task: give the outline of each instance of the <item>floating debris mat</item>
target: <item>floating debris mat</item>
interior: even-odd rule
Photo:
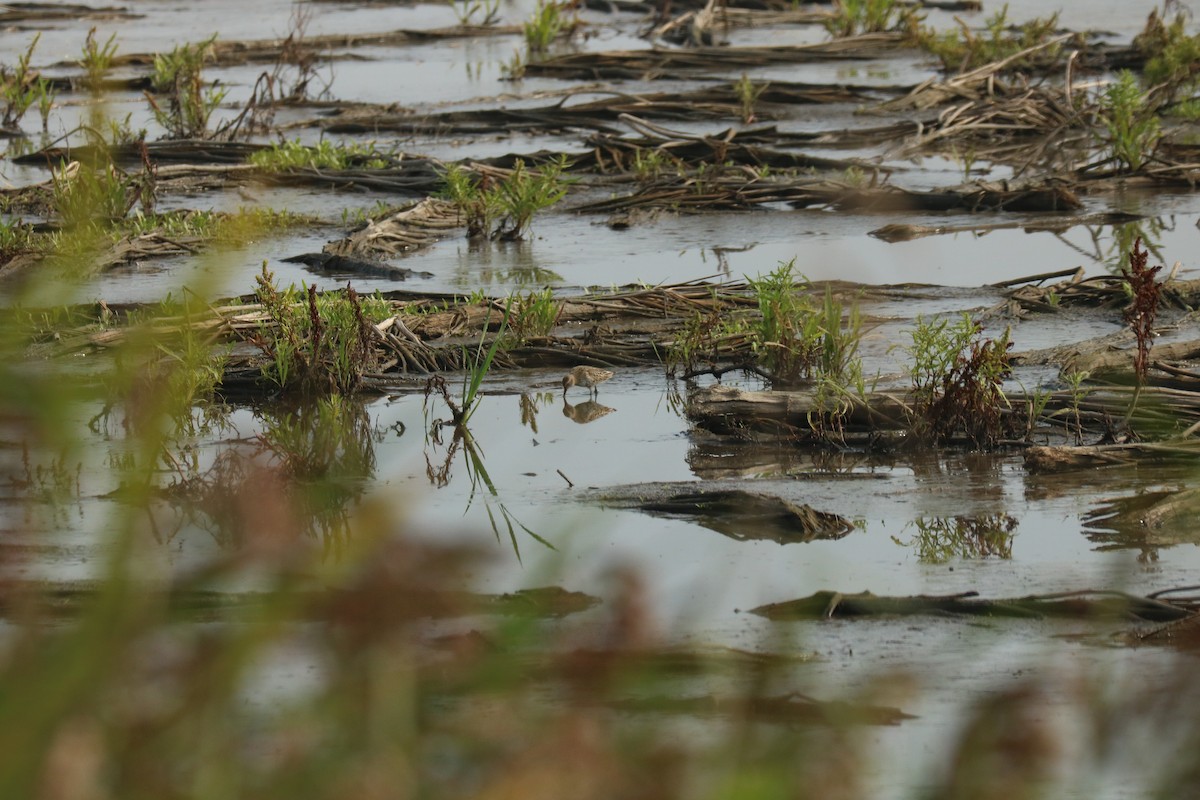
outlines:
[[[908,135],[921,133],[923,122],[907,121],[878,127],[814,132],[779,131],[774,125],[749,128],[730,128],[720,132],[707,134],[674,130],[633,115],[622,115],[621,121],[642,138],[618,137],[598,133],[586,141],[594,149],[610,147],[624,149],[636,147],[660,147],[666,150],[689,147],[689,143],[708,146],[709,150],[702,150],[696,155],[723,163],[726,155],[732,152],[736,156],[736,147],[794,148],[814,145],[824,148],[861,148],[893,142]],[[894,168],[873,167],[881,170],[894,171]]]
[[[131,12],[126,7],[112,6],[92,6],[76,4],[57,4],[31,2],[29,3],[8,3],[0,8],[0,25],[9,26],[20,23],[67,20],[94,19],[110,20],[117,19],[140,19],[145,15]]]
[[[151,142],[118,144],[108,147],[101,148],[88,144],[75,147],[52,147],[12,157],[13,163],[23,165],[51,166],[74,160],[90,163],[104,163],[109,159],[118,164],[141,164],[144,156],[154,162],[167,163],[245,165],[253,154],[267,147],[266,145],[241,142],[190,139],[186,140],[164,140]]]
[[[1149,462],[1161,463],[1171,461],[1187,464],[1200,462],[1200,440],[1192,438],[1176,438],[1153,442],[1128,442],[1111,444],[1060,446],[1032,446],[1023,451],[1025,467],[1031,473],[1062,473],[1070,471],[1089,471],[1103,467],[1127,467]],[[1173,497],[1175,493],[1167,493],[1158,496],[1152,491],[1137,496],[1145,498],[1145,506],[1138,500],[1112,501],[1101,510],[1089,515],[1087,526],[1104,527],[1108,522],[1121,523],[1144,530],[1162,525],[1177,506],[1173,501],[1164,503],[1164,498]],[[1186,499],[1193,504],[1196,499],[1194,493]],[[1151,506],[1159,510],[1151,512]]]
[[[648,115],[676,119],[704,119],[716,116],[702,107],[690,110],[678,103],[658,103],[652,100],[640,103],[633,99],[614,103],[608,108],[596,107],[591,104],[567,107],[561,104],[523,109],[500,108],[454,111],[431,115],[417,116],[407,112],[382,112],[378,109],[350,108],[337,112],[331,118],[299,123],[290,127],[318,127],[327,134],[375,134],[382,133],[469,134],[476,133],[494,135],[499,132],[556,132],[578,129],[608,131],[615,130],[610,122],[626,109],[636,109]]]
[[[721,385],[694,390],[688,396],[685,410],[689,420],[700,429],[739,440],[789,442],[802,446],[854,445],[867,449],[874,447],[920,447],[922,438],[909,435],[929,421],[918,415],[916,400],[907,389],[845,396],[842,405],[832,408],[812,391],[749,391]],[[1142,387],[1134,405],[1134,386],[1090,386],[1077,395],[1065,389],[1035,396],[1020,392],[1005,393],[1005,407],[999,410],[1001,429],[1018,438],[994,442],[1026,448],[1030,469],[1050,469],[1061,463],[1111,463],[1093,459],[1096,448],[1081,450],[1079,460],[1071,459],[1076,448],[1029,447],[1028,436],[1077,434],[1112,435],[1114,420],[1123,419],[1132,430],[1149,432],[1178,431],[1176,438],[1128,445],[1125,450],[1101,452],[1103,458],[1130,458],[1137,452],[1165,457],[1195,457],[1200,441],[1192,438],[1200,418],[1200,393],[1150,386]],[[971,430],[956,429],[944,444],[970,441]]]
[[[284,38],[253,40],[217,40],[212,42],[206,54],[217,66],[259,63],[270,64],[277,63],[285,47],[318,53],[323,61],[341,58],[361,58],[350,51],[366,47],[382,47],[469,38],[521,35],[521,25],[492,25],[486,26],[462,25],[434,29],[399,29],[385,32],[307,36],[298,42]],[[113,66],[153,65],[157,56],[152,53],[117,54],[112,61]]]
[[[806,170],[815,169],[841,172],[852,167],[871,172],[890,174],[894,170],[857,159],[831,159],[752,145],[740,141],[736,131],[731,130],[724,133],[702,137],[690,136],[674,140],[661,137],[623,137],[599,135],[587,140],[592,149],[586,157],[572,157],[572,166],[577,169],[589,167],[607,173],[636,173],[638,164],[659,162],[655,167],[660,171],[681,165],[733,164],[761,168]]]
[[[778,64],[847,60],[867,60],[881,58],[910,48],[900,33],[876,33],[799,46],[731,47],[702,47],[674,50],[636,50],[565,54],[529,63],[525,67],[525,74],[530,77],[597,80],[606,79],[693,79],[712,70],[750,69]]]
[[[614,93],[610,96],[566,106],[569,97],[553,105],[524,108],[496,108],[461,110],[424,115],[377,106],[350,106],[334,111],[326,118],[298,123],[290,127],[318,127],[330,134],[364,134],[386,132],[411,133],[484,133],[492,135],[499,131],[536,131],[555,132],[574,129],[616,132],[613,123],[627,113],[651,119],[693,121],[739,117],[743,112],[743,106],[732,83],[724,83],[692,91],[637,94]],[[755,117],[769,120],[786,107],[796,105],[869,102],[876,99],[883,90],[861,86],[770,82],[756,99]]]
[[[375,152],[350,157],[351,167],[346,169],[295,167],[282,170],[264,169],[248,163],[249,157],[265,146],[245,143],[187,140],[147,143],[144,154],[138,145],[126,145],[113,148],[112,157],[115,163],[128,165],[173,162],[170,166],[157,169],[153,175],[157,181],[200,182],[207,187],[254,179],[266,185],[319,187],[347,190],[386,192],[425,196],[443,188],[444,164],[436,159],[402,154],[389,155]],[[52,167],[65,162],[103,159],[103,155],[92,146],[74,148],[52,148],[19,157],[19,163]],[[366,167],[367,163],[383,161],[385,165]],[[6,190],[10,196],[25,190]]]
[[[1129,303],[1128,282],[1124,277],[1108,275],[1084,277],[1081,268],[1022,279],[1022,283],[1043,278],[1064,277],[1068,279],[1049,284],[1018,286],[1009,294],[1010,302],[1025,312],[1055,312],[1071,307],[1123,308]],[[1169,275],[1160,285],[1163,306],[1189,312],[1200,304],[1200,280],[1180,280]],[[1119,224],[1125,220],[1118,217],[1112,223],[1101,220],[1099,224]]]
[[[464,223],[456,205],[436,198],[425,198],[419,202],[406,206],[380,218],[372,219],[363,227],[353,232],[343,239],[328,244],[322,249],[325,253],[340,256],[389,256],[412,253],[429,246],[463,227]]]
[[[642,208],[664,208],[681,211],[730,211],[782,204],[797,208],[824,207],[842,210],[893,212],[1003,211],[1020,212],[1061,212],[1081,208],[1082,204],[1067,187],[1052,184],[1007,188],[1002,184],[981,183],[952,189],[915,191],[889,186],[862,188],[843,182],[811,177],[787,179],[751,177],[727,171],[716,178],[708,175],[670,176],[656,180],[628,195],[586,203],[572,208],[577,213],[610,213]]]
[[[638,2],[628,2],[628,0],[614,0],[614,6],[623,11],[636,11],[641,13],[656,12],[656,16],[661,17],[665,10],[682,11],[700,11],[710,5],[710,0],[642,0]],[[775,13],[793,14],[797,12],[797,4],[792,0],[727,0],[721,4],[731,10],[754,12],[758,14]],[[810,6],[801,13],[812,17],[814,21],[832,16],[829,11],[813,11]],[[725,12],[722,9],[717,15],[718,21]]]
[[[762,125],[734,130],[733,134],[740,143],[777,147],[819,146],[823,148],[846,148],[855,149],[895,143],[899,139],[919,133],[923,130],[923,122],[915,120],[905,120],[884,125],[807,132],[803,131],[782,131],[773,125]],[[664,140],[698,138],[695,134],[686,134],[657,127],[641,119],[634,129],[646,136],[657,136]],[[709,137],[733,138],[727,133],[709,135]]]
[[[944,148],[969,146],[980,160],[1016,162],[1026,165],[1050,162],[1063,157],[1063,150],[1071,133],[1075,134],[1077,149],[1082,150],[1088,142],[1088,119],[1082,111],[1072,106],[1061,91],[1037,86],[1009,96],[986,95],[946,108],[934,121],[923,124],[921,131],[887,153],[886,158],[908,159],[921,153]]]
[[[1087,590],[1001,599],[984,599],[974,591],[942,596],[919,595],[900,597],[877,596],[869,592],[848,594],[832,591],[822,591],[800,599],[764,605],[751,610],[754,614],[774,620],[853,618],[885,616],[949,615],[1028,618],[1125,619],[1165,622],[1190,617],[1195,609],[1147,597],[1140,597],[1116,591],[1098,591]]]
[[[433,159],[413,158],[406,159],[397,167],[378,169],[356,169],[294,168],[280,171],[260,170],[255,173],[256,180],[268,185],[320,187],[344,190],[368,191],[425,196],[441,190],[444,185],[444,164]]]
[[[683,164],[705,165],[706,169],[714,164],[740,164],[751,167],[768,167],[776,169],[825,169],[840,172],[853,166],[868,172],[893,173],[894,169],[877,167],[871,163],[841,158],[825,158],[766,148],[757,143],[769,138],[757,132],[738,131],[733,128],[714,134],[700,134],[672,131],[631,115],[623,115],[621,120],[642,135],[638,137],[621,137],[598,134],[587,140],[592,151],[588,157],[572,157],[572,167],[598,169],[602,172],[628,172],[639,163],[646,164],[659,160],[658,169]]]
[[[1009,69],[1017,65],[1028,65],[1030,55],[1054,49],[1073,38],[1074,34],[1067,34],[1021,51],[1003,59],[985,64],[973,70],[944,80],[936,77],[929,79],[914,87],[904,96],[890,100],[878,107],[875,111],[888,112],[930,109],[947,103],[986,99],[999,99],[1022,93],[1030,88],[1024,84],[1010,86],[1001,76]],[[1069,88],[1059,89],[1064,100],[1069,100]]]

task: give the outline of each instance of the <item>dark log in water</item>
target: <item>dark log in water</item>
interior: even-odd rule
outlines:
[[[1191,610],[1158,600],[1112,591],[1091,591],[1060,593],[1000,599],[982,599],[974,592],[938,596],[920,595],[901,597],[876,596],[868,592],[848,594],[832,591],[820,591],[804,598],[757,607],[749,612],[774,620],[940,614],[1035,618],[1051,617],[1070,618],[1107,618],[1136,619],[1165,622],[1191,616]]]
[[[806,504],[793,502],[781,497],[765,493],[723,488],[667,487],[657,485],[638,489],[649,489],[658,496],[634,501],[634,506],[650,513],[695,518],[700,525],[740,541],[755,540],[771,540],[782,543],[840,539],[855,529],[851,522],[838,514],[820,511]]]

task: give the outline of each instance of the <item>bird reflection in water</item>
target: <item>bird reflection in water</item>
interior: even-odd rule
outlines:
[[[564,397],[563,406],[563,415],[576,423],[583,424],[592,422],[616,410],[592,400],[588,400],[574,405],[570,404]]]

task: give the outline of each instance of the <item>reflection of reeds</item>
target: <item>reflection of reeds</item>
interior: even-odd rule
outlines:
[[[448,426],[454,431],[442,463],[435,469],[427,448],[425,455],[428,477],[434,486],[441,488],[449,484],[453,462],[459,450],[463,452],[471,488],[467,504],[468,511],[477,495],[483,488],[484,506],[492,529],[499,542],[502,526],[517,557],[521,559],[519,544],[516,534],[518,528],[546,547],[554,549],[551,544],[519,521],[499,498],[499,493],[485,465],[482,451],[478,446],[468,426],[469,419],[478,407],[482,383],[491,367],[506,330],[506,323],[502,322],[500,329],[488,347],[482,335],[476,347],[473,360],[464,351],[464,361],[474,365],[464,374],[460,399],[457,403],[451,396],[444,378],[437,374],[427,381],[425,389],[425,408],[428,415],[430,397],[437,393],[451,413],[451,421],[435,420],[429,423],[427,442],[434,447],[441,446],[441,429]],[[507,321],[511,308],[511,298],[503,319]],[[491,505],[493,499],[499,512],[499,520]]]
[[[348,520],[376,469],[375,444],[379,437],[363,404],[333,397],[292,407],[260,408],[256,414],[263,427],[251,446],[238,441],[220,450],[209,467],[201,470],[195,461],[174,461],[175,477],[161,494],[180,514],[173,532],[154,531],[159,538],[169,541],[187,521],[204,529],[223,547],[240,547],[275,532],[286,540],[309,538],[331,547],[348,536]],[[273,517],[268,521],[262,517],[265,511]]]
[[[456,424],[434,419],[430,425],[427,442],[433,449],[442,445],[441,428],[450,427],[454,432],[441,462],[435,467],[428,448],[425,453],[427,477],[436,488],[443,488],[449,484],[453,464],[458,453],[462,451],[471,488],[465,511],[470,509],[477,495],[482,492],[485,509],[491,527],[499,542],[503,530],[512,545],[514,553],[520,562],[521,558],[519,542],[516,534],[518,528],[541,544],[551,549],[555,549],[552,544],[522,523],[500,499],[500,494],[486,467],[482,451],[466,424]],[[499,517],[493,509],[494,500]]]
[[[1011,559],[1017,519],[1007,514],[989,514],[985,515],[927,518],[919,517],[906,527],[915,529],[913,536],[907,543],[893,536],[893,541],[903,546],[912,547],[921,562],[944,563],[953,559],[979,559],[992,557],[1002,559]]]

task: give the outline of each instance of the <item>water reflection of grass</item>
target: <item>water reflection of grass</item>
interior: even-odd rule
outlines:
[[[518,529],[551,550],[555,547],[519,520],[500,498],[500,493],[487,468],[482,450],[465,421],[433,419],[428,422],[425,457],[427,476],[434,487],[441,488],[448,486],[452,477],[452,468],[458,454],[462,453],[470,485],[470,492],[464,513],[473,505],[477,495],[481,495],[490,526],[499,542],[504,532],[510,542],[517,559],[521,560],[520,544],[517,535]],[[463,417],[462,411],[449,395],[443,380],[435,378],[428,384],[426,392],[426,412],[428,420],[430,395],[437,391],[455,418]],[[442,431],[447,428],[453,430],[449,443],[443,442]],[[445,453],[437,463],[430,455],[443,447]],[[478,397],[468,407],[473,411],[477,404]]]
[[[335,396],[315,401],[258,408],[255,415],[262,428],[251,442],[237,441],[221,448],[204,469],[195,457],[185,462],[173,459],[174,475],[161,494],[179,511],[172,531],[157,531],[159,537],[168,541],[188,523],[208,531],[220,546],[237,548],[253,541],[260,532],[247,527],[249,508],[276,495],[287,499],[287,503],[276,508],[276,525],[293,540],[309,539],[330,547],[339,546],[348,535],[348,521],[374,475],[376,466],[375,446],[385,433],[375,428],[363,403]]]
[[[988,515],[918,518],[904,529],[914,531],[911,539],[906,542],[897,537],[892,537],[894,542],[902,546],[913,548],[919,561],[938,564],[955,559],[977,559],[988,558],[1011,559],[1017,519],[1007,514],[988,514]]]

